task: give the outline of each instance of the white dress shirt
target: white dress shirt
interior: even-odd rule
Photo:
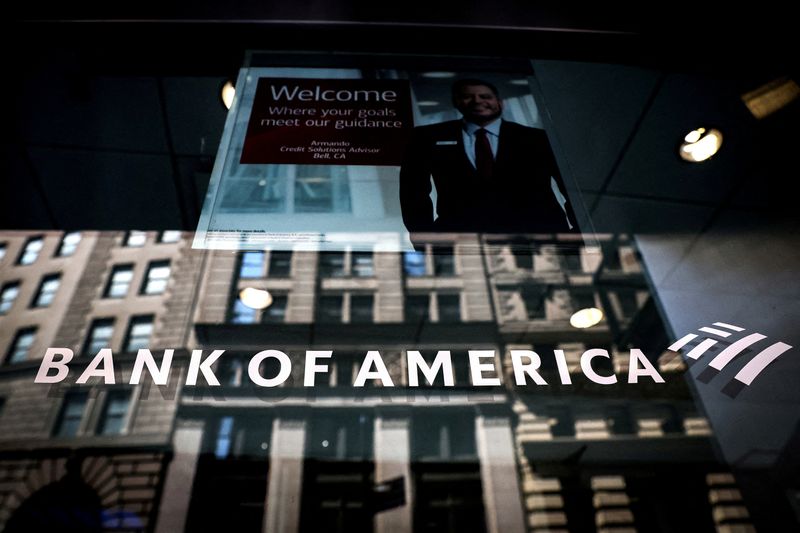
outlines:
[[[463,122],[462,135],[465,152],[474,169],[476,168],[475,155],[475,134],[477,130],[482,128],[487,131],[487,137],[489,141],[492,152],[493,158],[496,158],[499,141],[499,135],[501,123],[500,118],[485,126],[479,126],[470,122]]]

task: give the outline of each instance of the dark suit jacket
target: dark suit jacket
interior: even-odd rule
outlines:
[[[506,121],[502,121],[492,178],[481,180],[467,157],[463,144],[461,120],[414,128],[402,165],[400,175],[400,199],[404,223],[410,232],[548,233],[577,231],[575,218],[568,203],[565,214],[551,188],[551,176],[556,179],[562,194],[566,195],[545,131]],[[430,178],[432,176],[437,192],[437,220],[433,220],[433,206],[429,196],[431,191]],[[574,229],[568,228],[567,215]]]

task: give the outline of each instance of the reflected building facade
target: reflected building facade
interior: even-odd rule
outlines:
[[[459,236],[408,253],[192,250],[189,233],[89,232],[78,234],[10,232],[0,234],[0,348],[4,356],[0,374],[0,519],[7,531],[31,530],[36,520],[68,520],[96,531],[322,531],[651,531],[656,530],[753,531],[733,477],[713,454],[711,428],[696,407],[681,374],[685,365],[678,354],[664,351],[669,342],[632,241],[624,235],[599,236],[599,249],[557,239],[535,248],[478,236]],[[292,374],[280,388],[257,387],[248,376],[248,360],[265,348],[281,350],[292,359]],[[175,349],[168,386],[127,385],[137,350],[150,347],[158,362],[164,349]],[[32,384],[46,347],[69,347],[76,355],[68,380],[52,387]],[[446,386],[441,372],[432,384],[409,385],[410,349],[431,365],[440,349],[451,351],[453,386]],[[226,350],[212,368],[221,386],[184,386],[191,350]],[[103,347],[113,350],[117,385],[73,385],[87,362]],[[515,385],[510,350],[532,350],[541,356],[540,376],[546,384]],[[467,350],[493,351],[500,386],[474,387]],[[640,348],[667,381],[627,384],[630,348]],[[368,379],[364,388],[353,387],[361,362],[370,350],[378,350],[394,386]],[[303,386],[306,350],[332,350],[327,372],[318,373],[313,387]],[[594,371],[619,380],[612,386],[589,381],[581,368],[581,353],[590,348],[605,348],[612,358],[595,358]],[[575,310],[599,307],[605,316],[598,325],[578,330],[569,324]],[[273,302],[263,310],[250,307],[238,297],[245,287],[269,291]],[[264,376],[274,376],[280,369],[268,358],[258,370]],[[557,349],[564,352],[566,372],[554,362]],[[59,514],[66,494],[73,512]]]

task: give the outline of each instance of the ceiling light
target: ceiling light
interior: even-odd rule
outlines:
[[[603,318],[603,312],[597,308],[592,307],[588,308],[585,308],[578,311],[573,314],[570,319],[570,323],[574,328],[583,329],[591,327],[599,323]]]
[[[682,159],[691,162],[701,162],[708,159],[718,152],[721,146],[723,138],[721,132],[715,129],[699,128],[690,132],[685,136],[684,141],[680,146],[679,153]]]
[[[435,101],[427,100],[423,100],[425,101],[418,101],[417,104],[418,107],[432,107],[440,105],[439,102]]]
[[[514,79],[509,81],[510,85],[524,86],[528,86],[529,84],[528,80],[526,79]]]
[[[434,71],[430,72],[426,72],[421,74],[422,77],[436,79],[441,79],[452,78],[456,75],[454,72],[438,71]]]
[[[239,297],[242,303],[246,306],[253,309],[263,309],[267,307],[272,303],[273,299],[271,295],[267,290],[257,289],[250,287],[240,290]]]
[[[224,105],[228,110],[231,108],[235,94],[235,89],[233,84],[229,79],[222,87],[220,96]]]

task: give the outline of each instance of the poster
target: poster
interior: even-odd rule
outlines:
[[[591,225],[576,186],[558,157],[554,138],[546,129],[546,111],[535,97],[535,79],[530,68],[483,70],[444,71],[423,69],[388,58],[383,68],[351,68],[358,60],[348,62],[346,68],[249,66],[242,69],[236,82],[237,94],[230,111],[194,242],[196,248],[245,250],[252,249],[343,251],[407,251],[423,249],[424,243],[454,240],[460,234],[484,234],[532,246],[565,234],[575,242],[592,244]],[[486,126],[486,145],[474,140]],[[337,65],[329,57],[316,62]]]

